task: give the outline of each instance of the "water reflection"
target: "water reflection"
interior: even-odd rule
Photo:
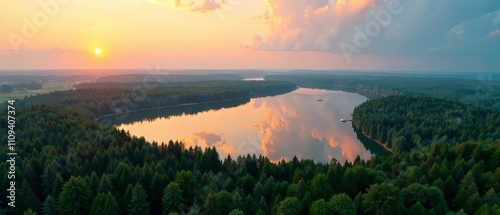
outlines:
[[[346,160],[353,161],[358,155],[364,159],[369,159],[372,153],[386,153],[381,146],[371,143],[363,145],[358,138],[350,123],[340,123],[339,118],[349,118],[355,106],[367,101],[366,97],[353,93],[302,88],[293,92],[278,96],[252,99],[247,103],[236,107],[206,111],[193,115],[186,114],[178,115],[172,115],[167,118],[159,118],[139,121],[118,125],[120,129],[128,130],[132,135],[143,136],[149,141],[166,142],[171,139],[183,141],[187,147],[197,145],[203,147],[215,146],[223,158],[229,154],[233,156],[250,153],[263,154],[273,161],[277,161],[282,159],[289,160],[295,155],[299,158],[310,159],[320,162],[327,162],[334,157],[342,163]],[[167,109],[163,115],[170,115]]]

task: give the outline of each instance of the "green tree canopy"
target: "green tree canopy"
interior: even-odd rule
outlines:
[[[332,196],[328,203],[331,205],[334,214],[345,215],[355,215],[356,213],[356,206],[354,202],[349,196],[344,193],[339,193],[341,194],[336,194]]]
[[[277,214],[280,215],[298,215],[302,214],[302,203],[295,197],[287,197],[280,203],[278,208],[277,210]]]
[[[313,179],[312,179],[310,192],[312,195],[313,200],[320,199],[326,199],[330,198],[332,194],[332,190],[331,186],[327,177],[324,173],[319,173],[315,175]]]
[[[143,188],[140,184],[136,184],[132,192],[131,198],[129,203],[128,206],[128,211],[130,215],[134,215],[149,214],[150,208],[149,209],[149,204],[147,200],[147,195]]]
[[[119,214],[119,208],[114,196],[110,193],[112,192],[109,192],[105,193],[98,193],[94,199],[91,206],[90,214],[93,215],[115,215]]]
[[[0,87],[2,93],[9,93],[13,91],[13,89],[14,89],[12,85],[8,84],[2,84]]]
[[[324,200],[322,199],[320,199],[313,202],[309,210],[309,214],[312,215],[330,215],[334,213],[333,210],[332,206]]]
[[[394,185],[390,183],[384,182],[385,183],[371,185],[370,187],[364,195],[363,203],[366,214],[375,214],[379,215],[386,214],[392,214],[397,215],[401,213],[400,208],[402,204],[401,196],[399,188]]]
[[[177,183],[173,182],[171,182],[166,188],[165,186],[164,193],[162,199],[162,210],[164,215],[166,215],[172,212],[180,212],[179,207],[182,202],[182,191]]]
[[[89,186],[83,178],[79,177],[74,177],[72,176],[69,181],[64,184],[62,191],[57,201],[58,205],[57,209],[59,213],[64,214],[68,214],[83,215],[89,213],[92,196],[91,190]]]

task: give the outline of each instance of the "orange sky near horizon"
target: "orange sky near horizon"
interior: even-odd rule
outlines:
[[[8,18],[0,20],[0,35],[6,35],[0,42],[0,69],[98,69],[159,67],[163,69],[230,69],[239,68],[262,69],[363,69],[346,63],[342,54],[337,53],[310,51],[297,52],[256,50],[245,46],[251,45],[255,34],[267,37],[271,30],[264,20],[254,18],[267,11],[265,1],[244,1],[233,0],[234,6],[226,5],[224,9],[202,13],[172,6],[172,1],[166,0],[163,5],[140,0],[90,0],[86,1],[74,0],[45,0],[40,2],[54,3],[58,6],[50,5],[45,9],[35,0],[26,1],[0,2],[0,8],[9,8],[3,16]],[[22,33],[31,25],[38,31],[33,36]],[[355,56],[367,62],[373,61],[376,68],[377,62],[369,56],[361,55]],[[101,49],[102,53],[97,57],[94,53],[94,49]],[[45,25],[39,25],[44,23],[44,14],[48,19]]]
[[[392,28],[382,29],[380,35],[374,36],[367,45],[351,56],[352,62],[342,53],[340,44],[357,37],[352,35],[358,27],[362,28],[375,19],[369,15],[373,11],[386,10],[387,6],[374,0],[345,0],[314,1],[298,0],[294,2],[283,0],[89,0],[23,0],[23,1],[0,1],[0,70],[19,69],[116,69],[158,67],[165,69],[343,69],[366,70],[449,70],[454,67],[465,70],[491,70],[497,67],[492,55],[485,58],[466,49],[462,52],[454,50],[436,54],[431,51],[446,48],[452,43],[419,44],[427,40],[417,41],[420,36],[411,33],[415,22],[414,18],[393,14]],[[485,47],[496,48],[488,44],[497,40],[496,29],[489,29],[484,32]],[[417,14],[426,11],[402,1],[400,10],[407,9],[402,14],[410,13]],[[423,0],[421,5],[430,6],[434,1]],[[471,23],[481,24],[481,20],[471,19]],[[482,46],[469,43],[480,51]],[[95,49],[100,49],[102,54],[95,54]],[[456,17],[448,14],[443,19]],[[435,38],[443,38],[442,34]]]
[[[207,13],[192,12],[188,9],[174,8],[168,0],[166,4],[157,4],[146,1],[134,0],[91,0],[87,1],[71,0],[60,1],[54,0],[39,1],[55,3],[48,6],[48,10],[39,5],[38,1],[29,0],[25,1],[0,2],[0,8],[7,8],[3,16],[8,18],[0,20],[0,35],[7,35],[0,40],[0,56],[7,62],[1,62],[0,69],[21,67],[36,68],[50,67],[67,68],[141,68],[152,64],[165,64],[169,61],[176,61],[173,67],[190,67],[184,64],[194,61],[213,61],[215,56],[229,57],[235,54],[242,56],[247,50],[241,47],[252,42],[252,38],[256,31],[263,33],[268,30],[264,23],[251,19],[265,10],[264,2],[250,1],[241,1],[241,4],[224,10]],[[30,26],[36,29],[36,34],[26,34],[26,29],[31,30]],[[97,57],[94,53],[94,49],[102,49],[102,55]]]

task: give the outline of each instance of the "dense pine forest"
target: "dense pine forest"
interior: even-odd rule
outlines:
[[[488,109],[475,107],[470,105],[457,102],[427,97],[393,96],[372,100],[362,104],[354,109],[353,116],[353,121],[364,133],[395,151],[408,151],[415,148],[424,147],[436,142],[441,143],[447,143],[453,145],[469,141],[498,142],[500,139],[500,112],[493,111]]]
[[[294,159],[275,163],[260,155],[249,155],[221,158],[215,148],[186,147],[175,140],[165,143],[150,142],[94,121],[97,117],[110,113],[98,108],[132,93],[131,89],[115,88],[82,89],[37,96],[16,102],[17,173],[16,178],[17,187],[16,208],[8,207],[6,202],[1,203],[1,213],[14,214],[230,214],[278,214],[282,215],[305,214],[481,214],[500,214],[500,180],[499,113],[492,110],[447,100],[423,97],[393,96],[369,101],[356,108],[352,118],[362,131],[397,151],[389,156],[374,156],[368,161],[357,159],[352,162],[340,163],[334,159],[327,163],[319,163],[309,160]],[[216,88],[179,87],[175,88],[157,88],[148,92],[140,107],[146,107],[246,96],[255,90],[222,87]],[[6,144],[0,146],[0,159],[8,161]],[[0,165],[0,174],[6,175],[10,164],[3,161]],[[10,186],[6,176],[0,180],[2,188]],[[0,118],[0,125],[7,125],[7,118],[3,112]],[[8,196],[8,190],[1,189],[0,196]],[[1,135],[0,142],[7,143],[7,136]],[[275,89],[287,88],[291,84],[283,84]],[[1,126],[0,133],[7,134],[7,129]],[[177,96],[180,100],[169,100]],[[279,85],[284,82],[273,82]]]
[[[500,82],[492,80],[492,76],[486,76],[478,75],[476,79],[439,78],[394,77],[390,76],[386,77],[350,75],[311,74],[281,75],[270,75],[265,77],[266,80],[283,81],[288,81],[296,84],[301,87],[313,87],[331,89],[345,89],[356,90],[359,94],[374,93],[382,96],[397,95],[425,96],[457,101],[468,104],[500,111]]]
[[[36,104],[75,106],[90,111],[98,118],[106,115],[123,113],[136,110],[141,110],[190,103],[195,103],[214,102],[235,99],[274,95],[289,92],[297,88],[295,85],[287,82],[275,81],[264,82],[248,81],[213,81],[209,82],[158,83],[156,82],[132,83],[83,83],[77,86],[75,90],[65,91],[60,91],[28,97],[18,102],[18,105],[25,106],[38,105]]]

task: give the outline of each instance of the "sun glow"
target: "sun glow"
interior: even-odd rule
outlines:
[[[102,51],[102,50],[98,48],[94,50],[94,53],[97,55],[101,55]]]

